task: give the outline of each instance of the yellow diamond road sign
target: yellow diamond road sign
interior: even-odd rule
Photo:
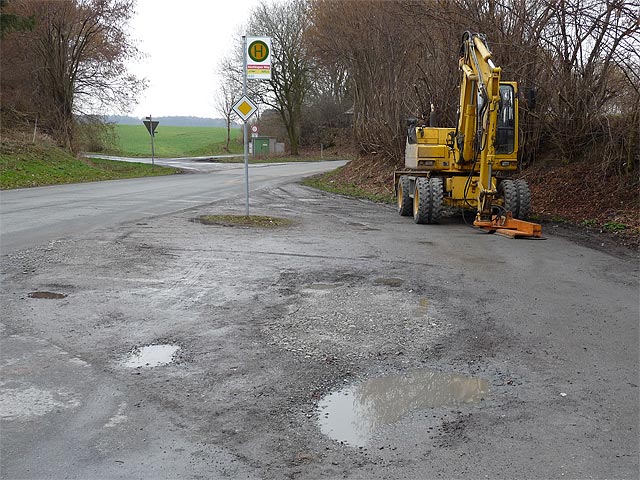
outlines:
[[[246,122],[257,110],[257,107],[254,102],[250,100],[247,96],[243,96],[233,107],[234,112],[243,120]]]

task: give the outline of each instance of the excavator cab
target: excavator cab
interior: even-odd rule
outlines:
[[[511,154],[517,150],[517,118],[515,85],[504,82],[500,84],[500,98],[499,109],[496,133],[496,140],[495,145],[496,155],[507,154]]]

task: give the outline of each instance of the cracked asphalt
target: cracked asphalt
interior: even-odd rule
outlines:
[[[271,229],[207,226],[192,220],[199,215],[237,213],[244,198],[230,198],[81,233],[65,239],[3,255],[1,277],[2,318],[0,408],[2,478],[256,478],[380,478],[638,478],[639,320],[638,261],[630,257],[609,255],[552,235],[543,241],[512,240],[476,231],[457,216],[446,218],[443,225],[419,226],[395,213],[394,207],[332,195],[291,183],[265,187],[251,194],[251,213],[292,219],[293,226]],[[397,421],[377,427],[361,446],[343,443],[322,433],[318,405],[327,394],[383,376],[401,375],[425,369],[485,379],[490,387],[478,403],[408,408]],[[154,367],[129,368],[123,363],[137,347],[169,344],[181,347],[171,363]],[[31,298],[34,292],[58,293],[64,298]]]

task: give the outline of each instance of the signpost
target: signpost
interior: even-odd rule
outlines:
[[[151,138],[152,163],[152,169],[154,166],[154,155],[155,157],[154,148],[154,140],[155,132],[156,128],[160,121],[153,121],[151,115],[146,118],[143,122],[150,134]]]
[[[253,146],[252,151],[252,155],[255,160],[256,154],[256,140],[259,134],[258,131],[258,125],[254,124],[251,128],[252,146]]]
[[[271,39],[268,37],[250,37],[249,39],[243,34],[243,96],[233,107],[234,112],[244,121],[244,128],[243,132],[244,142],[245,188],[245,215],[249,217],[249,184],[248,161],[248,120],[257,110],[257,106],[247,95],[247,78],[267,80],[271,79]]]

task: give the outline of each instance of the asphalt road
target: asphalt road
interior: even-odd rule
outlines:
[[[136,157],[124,157],[96,154],[89,154],[88,157],[119,161],[124,161],[129,162],[161,165],[179,168],[189,171],[204,172],[215,171],[226,168],[238,168],[238,165],[232,165],[221,163],[216,163],[216,160],[243,157],[243,154],[230,154],[210,156],[192,157],[176,157],[166,158]]]
[[[549,233],[544,241],[512,240],[476,231],[457,216],[445,218],[443,225],[420,226],[396,214],[393,207],[323,193],[271,177],[252,194],[252,212],[292,219],[290,227],[268,229],[209,226],[195,221],[200,214],[243,212],[241,183],[220,196],[207,192],[183,194],[191,203],[169,205],[163,213],[140,207],[136,217],[66,235],[59,240],[2,254],[1,291],[0,467],[3,478],[150,478],[291,478],[410,479],[443,478],[567,479],[638,478],[639,275],[637,259],[598,252]],[[157,365],[145,346],[160,349],[166,363]],[[149,181],[161,199],[163,179]],[[122,208],[133,209],[126,198],[121,195]]]
[[[0,192],[0,252],[5,253],[42,244],[78,233],[156,215],[163,214],[244,194],[244,166],[240,164],[226,164],[201,162],[186,159],[163,159],[161,163],[209,175],[187,174],[169,176],[21,189]],[[250,165],[249,170],[250,190],[264,188],[335,168],[345,162],[311,162]]]

